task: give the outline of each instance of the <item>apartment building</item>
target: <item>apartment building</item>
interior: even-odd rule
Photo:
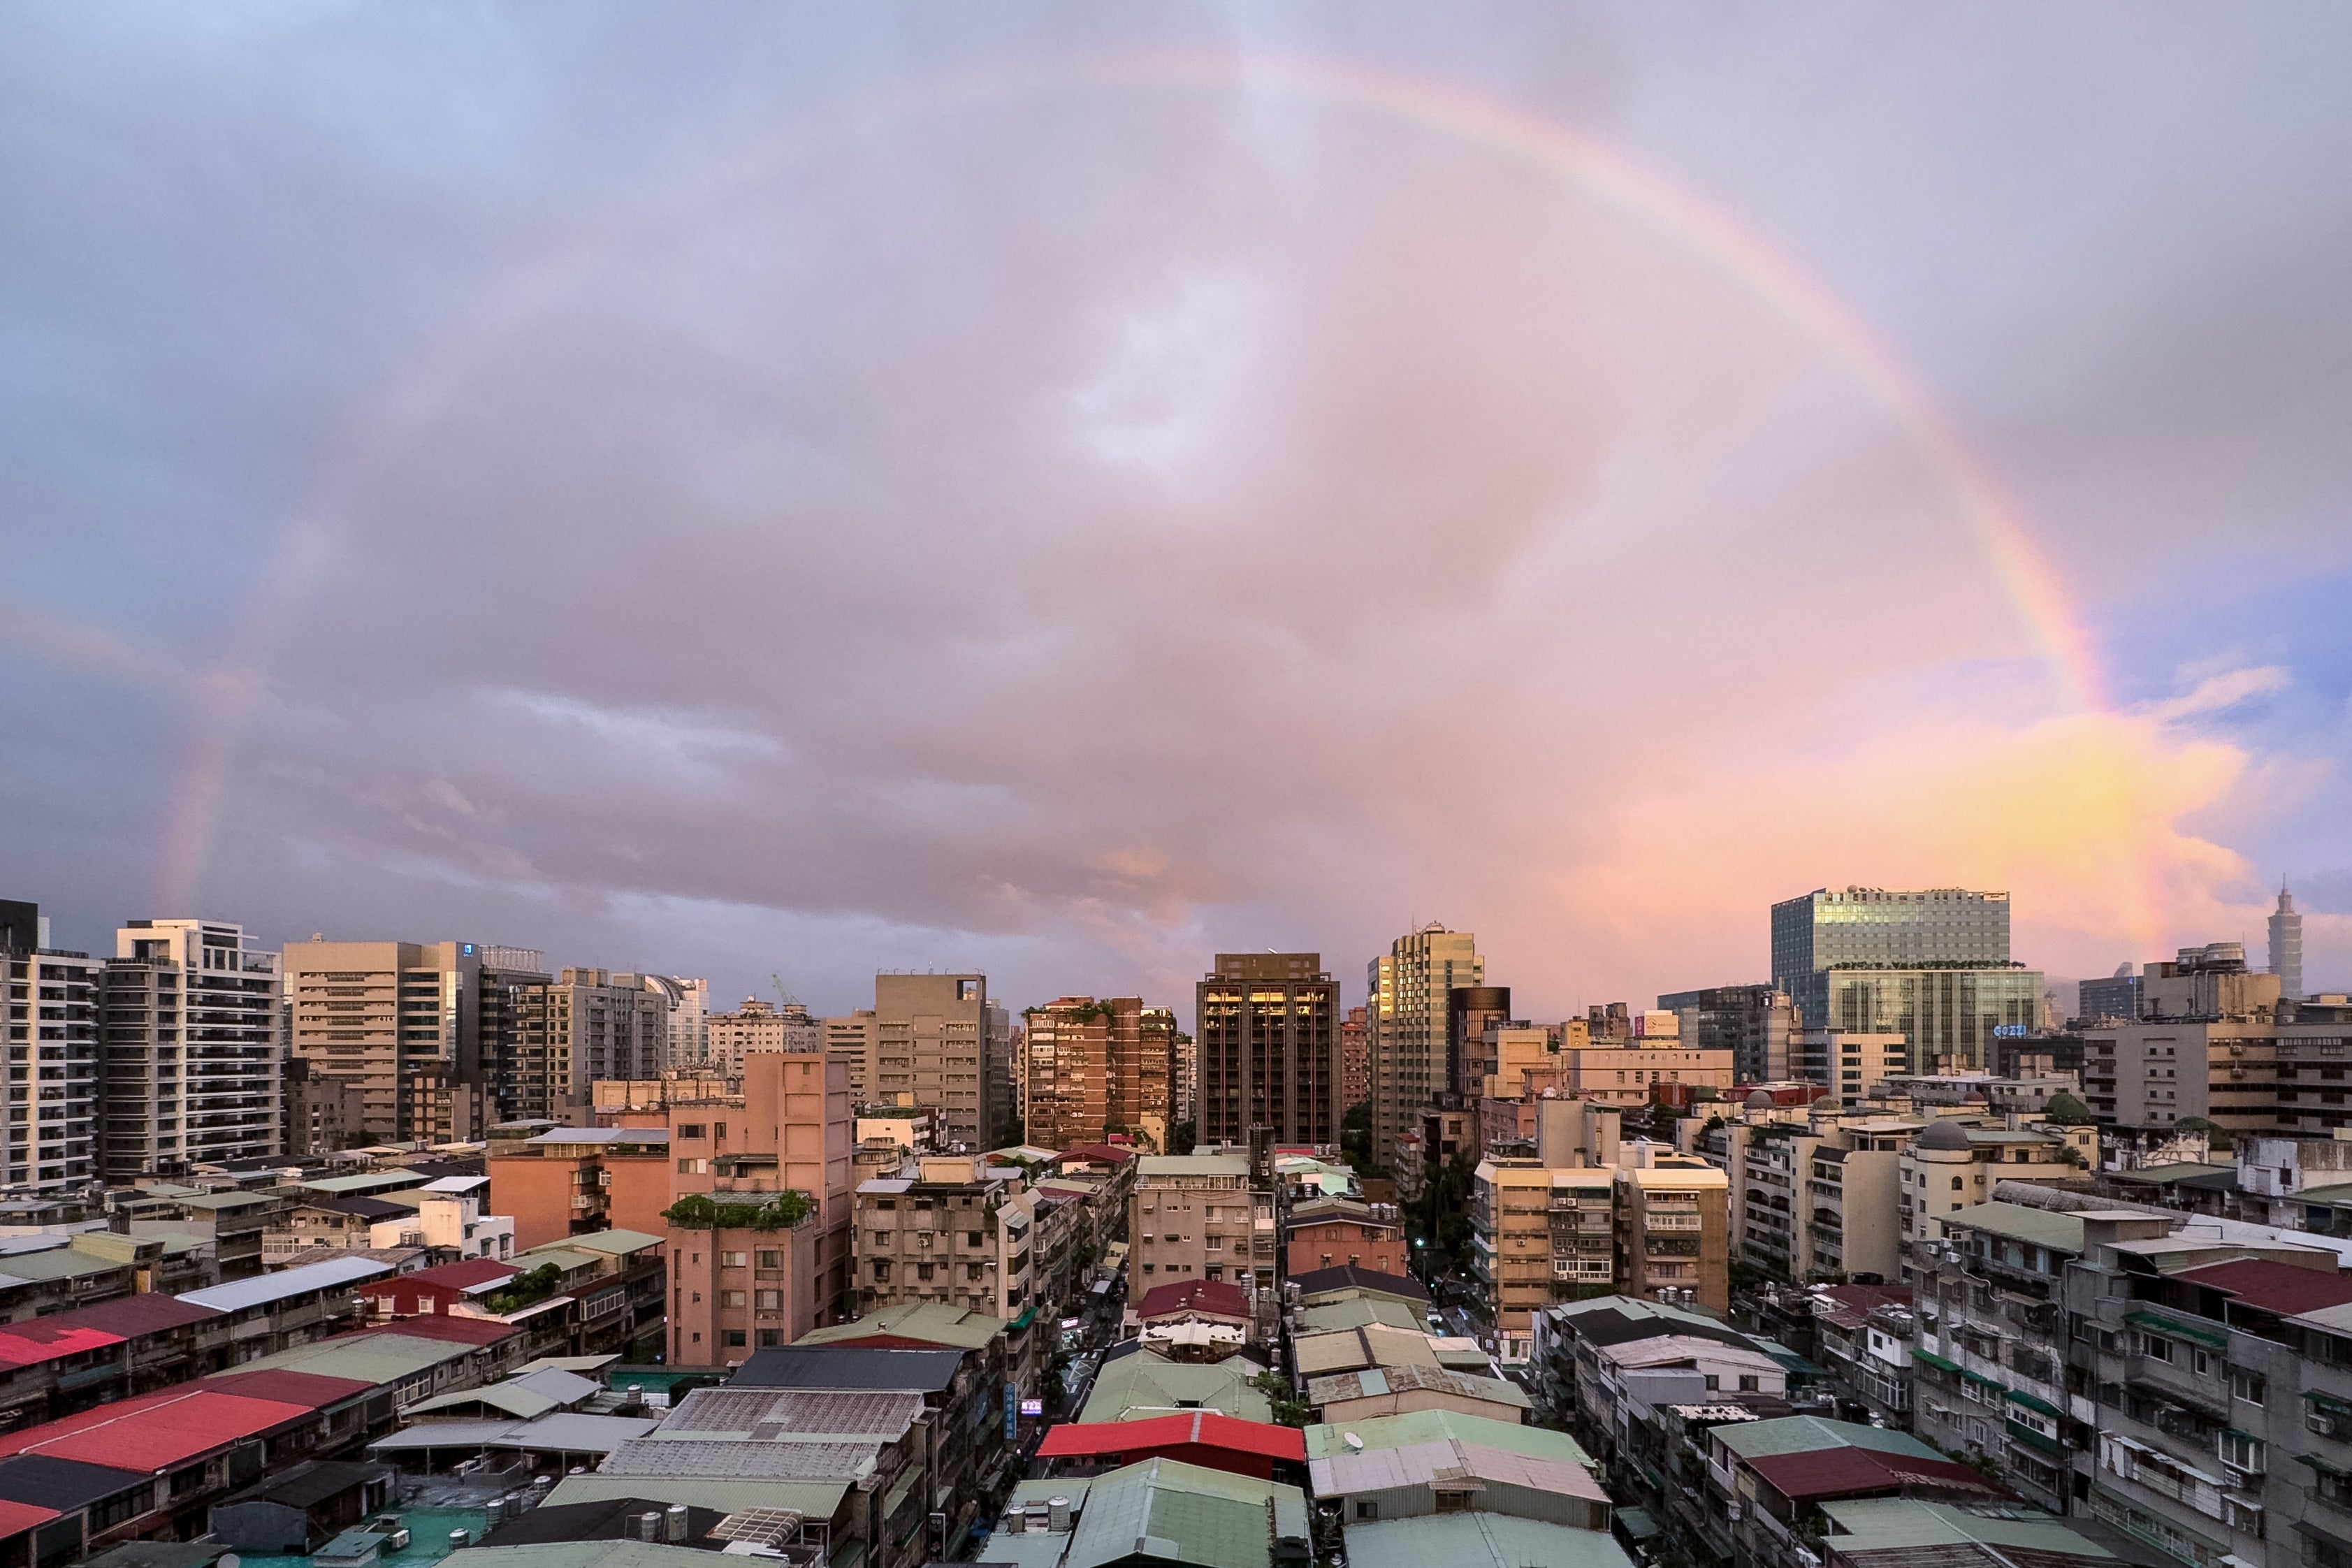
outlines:
[[[646,990],[635,974],[616,974],[602,968],[565,967],[546,989],[549,1049],[544,1097],[549,1115],[567,1120],[584,1120],[593,1102],[592,1084],[602,1079],[657,1079],[667,1066],[669,1019],[666,995]]]
[[[1929,1123],[1903,1151],[1898,1173],[1897,1224],[1904,1253],[1902,1267],[1908,1273],[1914,1243],[1943,1236],[1942,1220],[1957,1211],[1989,1202],[2002,1180],[2046,1184],[2088,1184],[2100,1163],[2100,1131],[2095,1126],[2065,1126],[2011,1118],[1998,1121],[1949,1116]]]
[[[105,964],[86,954],[42,947],[0,948],[0,969],[7,980],[8,1112],[4,1169],[7,1186],[52,1191],[87,1184],[100,1173],[100,1012]],[[21,942],[25,927],[45,933],[47,921],[29,912],[16,922],[10,940]],[[31,912],[35,906],[21,903],[11,907]]]
[[[1256,1127],[1267,1127],[1277,1144],[1337,1144],[1345,1113],[1339,1036],[1339,987],[1322,965],[1320,953],[1218,953],[1212,971],[1196,984],[1196,1103],[1200,1142],[1245,1144]],[[1437,1046],[1442,1058],[1444,1016],[1437,1016]]]
[[[660,1235],[665,1227],[661,1213],[672,1201],[671,1137],[667,1128],[540,1128],[535,1122],[492,1129],[486,1166],[490,1181],[489,1210],[514,1219],[515,1246],[525,1250],[569,1237],[615,1228]]]
[[[1027,1141],[1055,1151],[1099,1142],[1112,1130],[1114,1058],[1132,1057],[1138,1049],[1141,1008],[1139,998],[1112,998],[1098,1002],[1091,996],[1065,996],[1024,1013],[1020,1051],[1023,1068],[1022,1112]]]
[[[1733,1054],[1727,1050],[1685,1049],[1676,1035],[1665,1034],[1580,1046],[1565,1043],[1558,1052],[1559,1090],[1563,1097],[1635,1109],[1660,1098],[1664,1086],[1676,1086],[1679,1092],[1706,1091],[1709,1097],[1721,1098],[1734,1086]]]
[[[943,974],[882,973],[876,976],[876,1008],[866,1028],[865,1072],[852,1072],[851,1091],[861,1103],[888,1100],[937,1111],[945,1142],[971,1151],[992,1146],[1013,1115],[1004,1012],[990,1003],[985,975],[971,973]],[[827,1050],[847,1046],[849,1030],[834,1031],[827,1019]]]
[[[1145,1291],[1159,1284],[1195,1279],[1221,1280],[1270,1290],[1276,1281],[1276,1237],[1273,1194],[1252,1190],[1249,1162],[1234,1155],[1204,1154],[1145,1156],[1136,1162],[1137,1175],[1129,1201],[1129,1232],[1136,1288]]]
[[[1358,1266],[1384,1274],[1402,1276],[1409,1272],[1408,1249],[1399,1213],[1394,1205],[1370,1204],[1348,1197],[1324,1196],[1292,1203],[1283,1217],[1286,1277],[1341,1265]]]
[[[281,1117],[286,1154],[296,1159],[327,1154],[368,1143],[365,1090],[358,1081],[332,1077],[317,1070],[310,1060],[296,1058],[281,1061],[283,1109]]]
[[[673,1103],[658,1110],[625,1113],[630,1120],[662,1122],[673,1203],[648,1228],[667,1237],[672,1288],[671,1356],[690,1364],[725,1364],[765,1345],[788,1344],[811,1329],[840,1321],[855,1311],[852,1167],[855,1119],[849,1095],[847,1064],[818,1052],[752,1052],[745,1058],[740,1094],[722,1100]]]
[[[747,998],[735,1012],[712,1014],[704,1022],[709,1051],[705,1065],[719,1076],[740,1077],[746,1057],[758,1052],[811,1053],[826,1048],[828,1021],[812,1017],[805,1005],[793,1001],[774,1005],[757,998]]]
[[[1910,1044],[1906,1034],[1891,1032],[1846,1032],[1809,1028],[1794,1036],[1790,1048],[1791,1076],[1820,1085],[1851,1103],[1880,1094],[1890,1080],[1911,1072]]]
[[[278,963],[276,952],[252,951],[240,926],[191,920],[132,921],[118,932],[116,956],[106,967],[102,993],[103,1113],[100,1140],[100,1166],[110,1181],[183,1173],[194,1163],[277,1156],[282,1147]]]
[[[1473,935],[1433,923],[1394,940],[1390,952],[1367,964],[1368,1041],[1371,1076],[1371,1127],[1373,1157],[1401,1170],[1407,1163],[1399,1152],[1407,1135],[1418,1133],[1421,1109],[1451,1088],[1447,1053],[1452,991],[1484,985],[1486,972]]]
[[[1643,1299],[1691,1300],[1718,1314],[1729,1310],[1728,1181],[1724,1173],[1698,1159],[1676,1155],[1664,1146],[1645,1143],[1627,1146],[1640,1163],[1621,1165],[1615,1177],[1620,1286],[1626,1294]]]
[[[488,1097],[488,1113],[499,1120],[563,1117],[569,1109],[561,1099],[550,1097],[550,994],[555,977],[544,968],[543,954],[534,950],[486,945],[479,947],[476,1015],[483,1079]]]
[[[1782,1080],[1793,1076],[1790,1047],[1797,1029],[1795,1005],[1786,993],[1769,984],[1711,987],[1658,995],[1657,1008],[1677,1013],[1680,1039],[1695,1049],[1732,1051],[1736,1082],[1750,1084]]]
[[[967,1156],[932,1156],[917,1160],[912,1175],[867,1179],[857,1185],[854,1197],[856,1306],[861,1316],[904,1304],[926,1302],[979,1312],[1006,1321],[1022,1320],[1036,1303],[1037,1200],[1021,1170]]]
[[[1548,1167],[1538,1160],[1488,1158],[1476,1168],[1472,1204],[1473,1247],[1470,1267],[1492,1321],[1497,1354],[1506,1361],[1525,1360],[1531,1345],[1535,1316],[1558,1297],[1604,1293],[1616,1288],[1619,1276],[1616,1172],[1607,1167]]]
[[[358,1085],[362,1092],[364,1131],[375,1140],[408,1140],[416,1136],[407,1119],[400,1085],[414,1074],[430,1071],[478,1081],[481,1068],[478,1025],[480,954],[475,943],[331,942],[320,939],[286,948],[281,965],[289,1020],[289,1050],[319,1074]]]

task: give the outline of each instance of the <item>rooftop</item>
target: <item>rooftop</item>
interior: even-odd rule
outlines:
[[[1247,1321],[1251,1315],[1248,1300],[1238,1285],[1224,1282],[1198,1279],[1160,1285],[1146,1292],[1133,1309],[1139,1318],[1148,1321],[1155,1317],[1190,1310]]]
[[[1538,1563],[1549,1568],[1631,1568],[1631,1560],[1607,1531],[1572,1528],[1505,1514],[1475,1511],[1349,1525],[1346,1532],[1347,1554],[1353,1568],[1426,1568],[1436,1563],[1452,1568],[1522,1568]]]
[[[1248,1421],[1271,1422],[1271,1398],[1251,1382],[1265,1369],[1260,1364],[1237,1354],[1217,1363],[1179,1363],[1140,1350],[1127,1355],[1105,1358],[1077,1420],[1083,1423],[1130,1420],[1202,1407]]]
[[[1450,1394],[1517,1411],[1532,1407],[1529,1398],[1515,1384],[1504,1380],[1454,1372],[1440,1367],[1410,1364],[1346,1373],[1312,1379],[1307,1385],[1307,1399],[1318,1407],[1360,1398],[1370,1398],[1421,1391]]]
[[[936,1302],[905,1302],[885,1307],[861,1318],[808,1332],[794,1342],[806,1345],[836,1344],[882,1335],[967,1350],[983,1349],[1005,1331],[1006,1321],[980,1311]]]
[[[1805,1452],[1787,1452],[1748,1458],[1749,1468],[1792,1501],[1845,1497],[1923,1484],[1959,1491],[2001,1496],[2000,1489],[1965,1464],[1939,1458],[1922,1458],[1900,1452],[1856,1447],[1842,1447]]]
[[[2184,1270],[2172,1278],[2226,1293],[2231,1306],[2242,1306],[2282,1316],[2300,1314],[2352,1302],[2352,1273],[2335,1268],[2316,1269],[2268,1259],[2242,1259]]]
[[[656,1435],[664,1441],[679,1436],[700,1439],[728,1436],[769,1440],[815,1441],[840,1436],[895,1439],[924,1413],[921,1394],[893,1391],[835,1391],[784,1390],[731,1387],[693,1390],[667,1416]]]
[[[950,1387],[961,1365],[964,1352],[952,1349],[888,1349],[802,1344],[757,1350],[728,1383],[731,1388],[788,1388],[940,1392]]]
[[[1711,1435],[1732,1451],[1746,1459],[1845,1447],[1861,1447],[1922,1460],[1940,1459],[1937,1451],[1909,1434],[1855,1423],[1832,1421],[1807,1414],[1718,1427]]]
[[[1310,1458],[1349,1451],[1346,1438],[1352,1435],[1368,1449],[1402,1447],[1443,1440],[1456,1440],[1589,1468],[1591,1458],[1573,1438],[1564,1432],[1446,1409],[1431,1409],[1350,1421],[1342,1425],[1323,1424],[1307,1426],[1303,1433]]]
[[[1955,1229],[1972,1228],[2043,1247],[2079,1255],[2084,1246],[2084,1215],[1997,1202],[1967,1206],[1941,1217],[1947,1235]]]
[[[1249,1163],[1246,1158],[1209,1154],[1150,1155],[1139,1157],[1137,1163],[1139,1180],[1150,1180],[1155,1178],[1211,1177],[1246,1178],[1250,1173]]]
[[[196,1383],[113,1404],[0,1436],[0,1455],[33,1454],[152,1473],[312,1415],[312,1407],[220,1392]]]
[[[1892,1498],[1825,1501],[1821,1505],[1832,1528],[1826,1542],[1841,1553],[1869,1564],[1882,1561],[1876,1554],[1901,1552],[1904,1568],[1956,1567],[2009,1568],[2020,1551],[2030,1552],[2036,1568],[2057,1568],[2052,1558],[2075,1557],[2090,1562],[2116,1562],[2112,1553],[2061,1520],[2034,1510],[2008,1505],[1990,1507]],[[1891,1556],[1882,1560],[1892,1565],[1899,1561]]]
[[[1061,1423],[1050,1427],[1037,1451],[1040,1458],[1114,1455],[1147,1448],[1192,1444],[1301,1462],[1307,1457],[1305,1435],[1296,1428],[1235,1418],[1204,1409],[1145,1419],[1097,1423]]]
[[[393,1273],[390,1266],[373,1258],[335,1258],[182,1294],[178,1300],[226,1313],[294,1298],[307,1292],[346,1286]]]
[[[1417,1281],[1406,1277],[1386,1274],[1350,1264],[1293,1275],[1287,1282],[1311,1301],[1316,1296],[1348,1290],[1370,1291],[1416,1302],[1427,1302],[1430,1293]]]
[[[1518,1487],[1600,1505],[1604,1516],[1610,1497],[1584,1465],[1563,1458],[1538,1457],[1449,1437],[1426,1442],[1358,1451],[1345,1447],[1310,1461],[1309,1471],[1315,1495],[1319,1498],[1432,1486],[1442,1478],[1460,1477]]]

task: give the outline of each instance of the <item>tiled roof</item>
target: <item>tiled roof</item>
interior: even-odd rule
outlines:
[[[1314,1270],[1291,1276],[1288,1282],[1307,1297],[1348,1289],[1372,1290],[1417,1301],[1429,1300],[1429,1291],[1411,1278],[1387,1274],[1352,1265],[1342,1265],[1328,1268]]]

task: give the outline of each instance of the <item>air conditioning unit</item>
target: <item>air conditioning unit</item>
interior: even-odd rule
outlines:
[[[1727,1517],[1729,1521],[1736,1523],[1744,1518],[1744,1503],[1735,1500],[1728,1504],[1727,1510]]]
[[[2326,1436],[2335,1437],[2341,1436],[2341,1428],[2336,1416],[2323,1412],[2314,1411],[2306,1414],[2306,1426],[2311,1432]]]

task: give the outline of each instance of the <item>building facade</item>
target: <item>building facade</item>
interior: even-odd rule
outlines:
[[[811,1017],[806,1007],[797,1002],[773,1005],[757,998],[748,998],[735,1012],[709,1015],[703,1023],[708,1052],[707,1066],[725,1077],[740,1077],[746,1057],[756,1052],[814,1052],[827,1048],[827,1021]]]
[[[1742,1084],[1782,1081],[1791,1076],[1790,1046],[1796,1032],[1795,1006],[1786,993],[1770,984],[1705,988],[1658,995],[1657,1007],[1678,1014],[1680,1039],[1694,1049],[1731,1051],[1736,1081]]]
[[[1101,1142],[1112,1133],[1142,1133],[1150,1126],[1162,1138],[1173,1119],[1175,1029],[1173,1016],[1167,1009],[1148,1008],[1136,997],[1066,996],[1024,1014],[1021,1037],[1024,1140],[1039,1147],[1062,1151]]]
[[[1276,1278],[1276,1239],[1273,1194],[1252,1189],[1248,1161],[1226,1155],[1197,1154],[1181,1156],[1148,1156],[1138,1161],[1129,1220],[1133,1289],[1139,1293],[1159,1285],[1204,1279],[1271,1289]]]
[[[281,960],[293,1056],[310,1062],[312,1072],[354,1083],[362,1092],[364,1124],[370,1138],[398,1141],[415,1136],[405,1116],[401,1084],[413,1074],[430,1070],[473,1081],[479,1078],[478,985],[481,959],[474,943],[341,942],[318,940],[288,946]]]
[[[1276,1143],[1337,1144],[1344,1111],[1338,1033],[1339,986],[1323,968],[1318,953],[1219,953],[1213,972],[1196,985],[1197,1133],[1200,1142],[1246,1143],[1255,1127],[1270,1127]]]
[[[100,1173],[100,1009],[105,963],[82,953],[36,945],[0,950],[0,972],[8,982],[5,1007],[9,1078],[5,1168],[7,1185],[48,1191],[88,1184]],[[47,929],[32,905],[15,905],[26,912],[12,921],[8,940],[22,942],[29,926],[37,942]]]
[[[1389,953],[1370,962],[1367,975],[1372,1146],[1374,1158],[1401,1170],[1406,1163],[1400,1152],[1406,1135],[1418,1133],[1422,1109],[1450,1088],[1447,1056],[1449,1014],[1454,989],[1484,985],[1486,972],[1473,935],[1433,923],[1395,940]]]
[[[194,1163],[277,1156],[282,1145],[281,1024],[278,953],[252,951],[240,926],[191,920],[135,921],[118,931],[116,957],[105,969],[100,1168],[110,1181],[183,1173]]]
[[[2303,969],[2304,952],[2302,917],[2295,908],[2291,892],[2283,885],[2279,893],[2276,908],[2267,921],[2268,944],[2268,972],[2280,979],[2282,997],[2288,1001],[2299,1001],[2305,996]]]
[[[1857,1034],[1902,1033],[1909,1044],[1911,1071],[1967,1070],[1987,1067],[2001,1035],[2041,1030],[2043,1023],[2043,976],[2011,961],[2010,906],[2007,893],[1949,889],[1897,891],[1851,887],[1840,891],[1822,889],[1771,907],[1772,983],[1793,998],[1801,1028]]]
[[[937,1111],[944,1142],[975,1151],[993,1146],[1012,1118],[1003,1013],[990,1003],[985,975],[969,973],[940,974],[884,973],[876,976],[876,999],[865,1100],[890,1100]]]

